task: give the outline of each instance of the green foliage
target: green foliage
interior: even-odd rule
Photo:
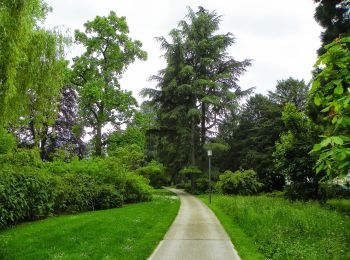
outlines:
[[[20,149],[17,149],[12,152],[5,154],[0,154],[0,167],[6,165],[16,167],[26,166],[31,167],[38,167],[42,166],[43,163],[40,157],[40,153],[38,149],[24,149],[18,148]]]
[[[282,106],[286,105],[287,103],[291,103],[295,105],[299,110],[305,110],[307,104],[308,98],[309,86],[305,84],[304,80],[299,80],[291,78],[285,80],[281,80],[277,82],[276,89],[274,92],[270,91],[268,92],[269,97],[273,102]]]
[[[90,210],[104,209],[114,207],[120,207],[124,203],[129,203],[151,200],[151,190],[147,179],[134,173],[128,171],[127,167],[113,158],[103,160],[99,159],[87,161],[80,161],[74,160],[69,163],[58,161],[50,163],[41,163],[36,167],[32,160],[31,154],[23,152],[23,156],[24,160],[19,163],[15,160],[19,158],[17,154],[11,163],[1,163],[0,174],[0,223],[2,227],[22,221],[46,217],[52,214],[67,213],[73,213]],[[34,155],[39,156],[37,151]]]
[[[237,172],[226,171],[219,176],[219,180],[216,184],[214,188],[223,194],[231,194],[250,195],[257,194],[262,188],[263,184],[258,181],[257,178],[256,172],[252,170],[247,170],[243,171],[235,171]]]
[[[9,119],[13,119],[13,115],[18,115],[18,108],[14,110],[14,100],[17,105],[18,93],[23,92],[23,87],[19,81],[24,75],[19,74],[19,70],[23,61],[26,61],[26,49],[30,41],[34,27],[38,19],[43,18],[47,10],[47,6],[40,0],[17,1],[5,0],[0,2],[0,77],[1,81],[0,86],[0,105],[1,109],[0,114],[0,125],[7,124]],[[26,86],[24,90],[27,90]]]
[[[108,138],[108,153],[109,155],[113,154],[113,150],[114,150],[119,147],[124,147],[132,145],[136,145],[141,148],[140,149],[140,150],[144,150],[145,144],[145,134],[143,130],[139,127],[130,125],[125,130],[121,131],[117,131],[111,134]]]
[[[198,175],[202,173],[202,171],[198,168],[200,167],[194,166],[185,166],[187,167],[183,167],[180,171],[181,174],[186,175]]]
[[[340,175],[349,173],[350,167],[350,89],[350,37],[345,37],[336,40],[325,47],[326,53],[319,57],[314,67],[323,66],[321,70],[316,76],[312,85],[311,94],[314,98],[315,104],[321,108],[321,112],[326,114],[324,118],[326,127],[326,131],[321,141],[313,146],[312,153],[320,155],[316,164],[316,172],[325,172],[330,179]]]
[[[18,125],[25,126],[31,125],[30,131],[35,146],[39,147],[39,142],[47,132],[47,126],[53,123],[57,113],[56,107],[59,99],[60,92],[65,82],[66,71],[68,62],[64,61],[65,47],[70,43],[60,32],[47,30],[40,28],[39,21],[44,19],[49,8],[43,0],[38,0],[18,1],[6,0],[1,2],[0,7],[0,47],[0,104],[1,108],[0,117],[0,125],[13,127]]]
[[[120,90],[119,78],[129,65],[137,59],[145,60],[147,56],[146,52],[141,50],[142,44],[140,41],[134,41],[128,37],[129,30],[125,17],[118,17],[115,12],[111,11],[107,17],[102,17],[98,16],[92,21],[85,22],[85,33],[78,30],[75,31],[75,41],[86,48],[85,52],[79,57],[74,58],[72,81],[77,87],[80,97],[79,107],[80,113],[84,120],[85,125],[93,128],[95,136],[95,152],[97,156],[103,155],[102,146],[103,146],[102,129],[108,123],[118,127],[129,120],[137,103],[131,92]]]
[[[318,51],[319,55],[325,53],[325,46],[333,41],[341,35],[350,33],[349,5],[350,5],[348,0],[314,0],[318,5],[315,12],[314,19],[325,29],[321,33],[320,37],[322,41],[322,47]]]
[[[140,175],[150,180],[150,185],[154,187],[159,188],[168,184],[169,180],[169,179],[165,174],[165,169],[163,165],[162,164],[155,161],[152,161],[145,166],[138,168],[135,172]]]
[[[299,111],[294,104],[287,104],[284,109],[282,116],[285,125],[288,130],[288,132],[283,133],[276,144],[276,149],[273,154],[275,171],[281,173],[286,178],[285,195],[290,199],[301,199],[306,200],[312,198],[316,199],[318,196],[318,183],[320,178],[318,177],[313,169],[313,166],[316,160],[315,158],[309,155],[309,151],[314,143],[318,140],[318,135],[319,131],[312,121],[308,118],[304,112]]]
[[[130,172],[127,166],[117,159],[112,157],[109,157],[104,159],[98,159],[81,161],[75,160],[69,163],[53,162],[55,163],[47,163],[48,169],[55,174],[64,176],[68,174],[77,175],[86,175],[91,176],[85,178],[93,178],[99,183],[111,184],[123,196],[123,200],[128,203],[131,202],[146,201],[151,199],[151,189],[148,184],[149,180],[132,172]]]
[[[219,122],[219,118],[223,118],[228,110],[237,104],[237,100],[250,91],[242,91],[237,84],[238,78],[250,64],[250,60],[237,61],[227,54],[227,49],[234,44],[234,36],[230,33],[223,34],[219,33],[220,17],[215,11],[211,12],[200,6],[196,12],[189,7],[186,19],[180,21],[178,27],[169,33],[170,41],[163,37],[157,38],[165,52],[164,56],[167,63],[166,68],[159,71],[158,75],[152,77],[158,84],[157,89],[143,89],[143,95],[151,98],[151,102],[157,113],[157,123],[153,130],[153,135],[157,136],[156,145],[158,158],[155,158],[166,166],[175,181],[182,178],[178,174],[185,165],[199,166],[204,172],[204,162],[206,158],[203,151],[203,146],[208,139],[209,134],[213,133]]]
[[[114,158],[119,161],[133,170],[137,168],[141,163],[144,159],[144,152],[141,147],[136,144],[131,144],[131,145],[120,147],[115,147],[114,150],[111,149],[110,157]]]
[[[318,203],[314,202],[303,203],[301,202],[289,202],[284,199],[278,198],[271,198],[263,196],[214,196],[211,203],[218,207],[230,220],[232,226],[236,226],[246,235],[253,240],[252,244],[263,254],[265,259],[349,259],[350,253],[348,249],[350,236],[350,222],[349,218],[336,212],[325,209]],[[221,219],[221,214],[216,215],[222,220]]]
[[[216,151],[225,151],[229,150],[229,146],[227,144],[217,143],[209,143],[205,144],[203,148],[206,150],[211,150],[215,152]]]
[[[257,173],[259,181],[263,183],[265,191],[282,190],[284,183],[284,177],[279,172],[275,172],[273,168],[273,161],[272,156],[275,146],[275,142],[278,140],[280,133],[285,129],[281,118],[282,110],[281,105],[276,103],[269,98],[260,94],[257,94],[250,97],[242,107],[233,111],[230,117],[226,118],[224,122],[220,127],[219,134],[217,138],[218,142],[228,143],[230,149],[226,152],[216,153],[213,159],[213,165],[217,165],[222,171],[228,169],[235,171],[241,168],[246,169],[254,169]]]
[[[5,129],[0,128],[0,156],[4,154],[6,154],[14,150],[16,144],[16,140],[13,135],[4,130]]]
[[[109,156],[113,156],[127,165],[132,169],[136,169],[140,165],[144,158],[145,140],[146,138],[144,129],[137,125],[129,125],[125,130],[121,131],[117,131],[109,135],[107,141],[108,146],[107,147],[107,151]]]
[[[46,216],[52,212],[53,212],[53,200],[54,196],[53,191],[50,187],[50,179],[43,173],[38,171],[34,171],[29,167],[18,168],[15,170],[12,168],[6,167],[2,167],[0,171],[0,228],[5,226],[10,223],[16,223],[25,220],[30,220]]]

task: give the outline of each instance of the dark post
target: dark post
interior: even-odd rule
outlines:
[[[211,205],[211,162],[212,150],[208,150],[209,166],[209,202]]]

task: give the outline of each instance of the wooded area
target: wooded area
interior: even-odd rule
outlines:
[[[60,214],[119,207],[126,203],[152,200],[152,187],[175,186],[196,194],[203,194],[209,191],[207,149],[213,150],[212,175],[214,191],[221,194],[251,195],[263,193],[278,194],[290,200],[317,200],[323,203],[332,198],[349,198],[350,146],[350,2],[345,0],[316,0],[315,20],[324,28],[321,36],[322,46],[318,51],[311,82],[290,77],[278,80],[274,90],[264,94],[254,93],[255,89],[241,89],[239,79],[255,62],[249,59],[237,60],[228,54],[228,49],[235,47],[235,35],[230,32],[221,33],[219,29],[222,18],[219,13],[201,7],[188,9],[186,16],[167,35],[156,37],[167,65],[150,78],[155,88],[144,88],[141,93],[145,101],[139,104],[131,91],[120,87],[120,77],[135,60],[147,60],[147,54],[141,42],[130,37],[127,19],[112,11],[105,16],[97,16],[84,24],[85,31],[76,30],[72,39],[59,29],[46,29],[43,25],[50,8],[43,0],[4,0],[0,5],[0,227]],[[67,50],[74,44],[82,47],[85,52],[69,61],[66,56]],[[334,185],[335,180],[344,180],[340,186]]]

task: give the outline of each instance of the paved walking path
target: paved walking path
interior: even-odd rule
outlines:
[[[187,259],[192,260],[209,260],[218,259],[222,260],[231,259],[240,259],[231,242],[229,237],[212,211],[201,201],[195,197],[183,191],[175,189],[169,189],[178,195],[181,201],[181,206],[177,217],[165,236],[149,259],[154,260],[165,260],[172,259],[183,260]]]

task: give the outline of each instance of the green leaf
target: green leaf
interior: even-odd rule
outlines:
[[[311,151],[315,152],[319,151],[323,148],[322,147],[320,144],[316,144],[313,146],[313,150]]]
[[[339,151],[341,152],[336,153],[333,155],[334,159],[338,161],[342,161],[346,159],[347,156],[345,152],[343,151]]]
[[[319,95],[320,94],[316,94],[314,98],[314,102],[316,106],[320,106],[321,105],[321,101],[322,101]]]
[[[331,138],[328,137],[328,138],[323,139],[320,144],[321,147],[325,147],[329,145],[331,142]]]
[[[343,143],[344,143],[342,138],[338,136],[333,136],[335,137],[331,137],[332,144],[333,143],[339,145],[343,145]]]
[[[343,94],[343,90],[344,91],[342,86],[340,83],[334,90],[334,94],[340,95]]]
[[[335,124],[337,122],[338,118],[337,116],[334,116],[332,120],[332,124]]]
[[[322,162],[316,169],[316,174],[318,174],[322,169],[323,171],[324,165]]]

